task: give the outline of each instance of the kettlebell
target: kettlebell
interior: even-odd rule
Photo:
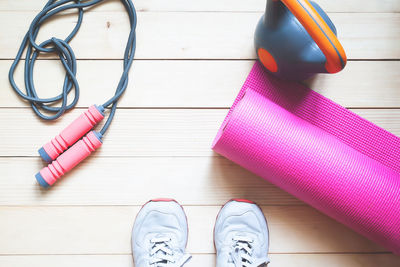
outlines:
[[[335,73],[340,71],[345,67],[347,60],[345,52],[336,35],[336,28],[328,16],[317,3],[304,0],[267,0],[266,10],[258,24],[255,33],[255,47],[258,58],[267,70],[274,75],[286,80],[304,80],[312,76],[317,73]]]

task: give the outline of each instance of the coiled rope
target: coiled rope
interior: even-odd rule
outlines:
[[[76,57],[69,43],[76,35],[83,21],[84,8],[96,5],[105,0],[93,0],[89,1],[73,0],[49,0],[42,10],[37,15],[33,20],[23,40],[16,56],[10,68],[9,75],[9,80],[11,85],[14,90],[20,97],[29,102],[33,110],[41,119],[48,120],[54,120],[62,116],[64,112],[71,109],[77,104],[80,93],[79,85],[76,76],[77,70]],[[33,75],[34,65],[40,53],[54,54],[58,55],[66,73],[61,93],[55,97],[45,98],[40,98],[37,93],[33,80]],[[130,26],[130,31],[123,59],[123,71],[114,95],[101,106],[106,109],[111,106],[109,115],[100,133],[103,134],[107,131],[115,114],[117,106],[117,102],[126,89],[128,84],[128,74],[132,64],[134,57],[136,45],[135,31],[137,23],[137,18],[135,8],[131,0],[121,0],[129,16]],[[53,37],[39,44],[35,42],[40,29],[41,25],[54,15],[68,9],[78,9],[78,20],[73,30],[64,40]],[[26,49],[24,73],[25,89],[24,91],[19,88],[15,82],[14,77],[15,70]],[[74,99],[68,104],[68,95],[74,91]],[[54,105],[59,103],[59,107]]]

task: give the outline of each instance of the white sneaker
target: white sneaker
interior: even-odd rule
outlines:
[[[183,209],[175,200],[169,199],[156,199],[150,201],[144,205],[138,214],[135,221],[132,232],[132,249],[135,265],[135,267],[181,267],[192,257],[185,252],[188,236],[188,228],[186,216]]]
[[[269,242],[269,234],[266,220],[260,208],[255,203],[248,200],[238,199],[233,199],[224,205],[218,215],[214,230],[214,241],[217,252],[217,267],[253,267],[266,266],[269,262],[268,256]]]

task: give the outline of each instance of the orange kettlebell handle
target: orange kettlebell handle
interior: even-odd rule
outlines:
[[[330,73],[335,73],[340,71],[346,66],[347,58],[344,49],[333,32],[322,18],[310,3],[308,0],[281,0],[300,22],[310,35],[318,46],[326,58],[325,69]]]

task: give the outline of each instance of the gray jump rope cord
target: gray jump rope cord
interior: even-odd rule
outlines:
[[[93,0],[89,1],[73,0],[49,0],[44,7],[33,20],[23,40],[9,71],[9,80],[13,89],[20,97],[29,102],[36,115],[45,120],[54,120],[60,117],[64,112],[73,108],[78,102],[80,91],[78,82],[76,78],[76,57],[69,43],[77,33],[82,23],[84,11],[84,8],[96,5],[105,0]],[[34,65],[38,56],[41,53],[53,53],[58,55],[66,73],[62,89],[62,93],[54,97],[48,98],[40,98],[37,93],[33,80],[33,75]],[[115,114],[118,100],[127,88],[128,82],[128,74],[133,61],[136,47],[136,42],[135,31],[137,23],[137,17],[134,5],[131,0],[121,0],[128,14],[131,27],[123,59],[123,71],[114,95],[101,106],[104,108],[111,106],[109,115],[100,133],[104,135],[111,123]],[[78,21],[71,33],[63,40],[54,37],[45,41],[40,44],[36,44],[36,38],[42,24],[54,15],[65,10],[74,8],[78,10]],[[14,72],[23,55],[26,48],[26,55],[24,71],[25,93],[16,85],[14,78]],[[68,94],[74,91],[74,98],[70,104],[68,104]],[[52,105],[61,102],[61,106],[56,107]],[[52,113],[55,115],[47,115],[43,112]]]

